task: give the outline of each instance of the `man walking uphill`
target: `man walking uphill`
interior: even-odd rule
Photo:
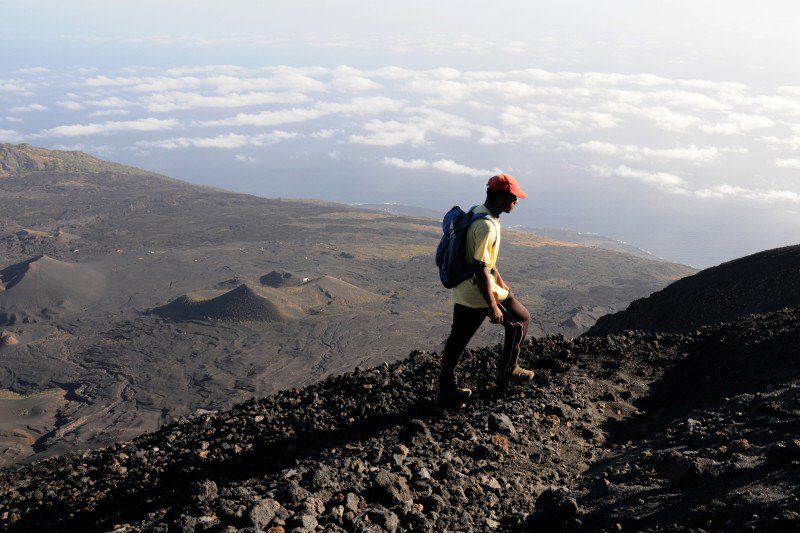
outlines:
[[[496,266],[501,239],[500,214],[512,212],[518,200],[528,197],[520,188],[516,179],[506,174],[501,174],[491,178],[488,183],[485,203],[472,209],[470,213],[473,220],[467,229],[465,246],[467,259],[473,275],[453,288],[454,307],[452,329],[444,348],[436,402],[440,406],[460,403],[471,395],[471,389],[458,387],[456,377],[456,366],[463,351],[486,317],[494,324],[502,324],[506,330],[502,357],[498,367],[497,382],[502,387],[510,382],[525,383],[532,381],[535,372],[520,367],[518,361],[522,342],[526,335],[531,319],[529,312],[514,296]]]

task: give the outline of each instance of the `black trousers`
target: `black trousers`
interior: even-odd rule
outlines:
[[[442,365],[440,377],[440,386],[447,388],[454,387],[456,383],[455,376],[455,370],[461,355],[469,342],[488,315],[488,307],[480,308],[472,308],[458,304],[454,304],[453,321],[450,334],[446,342],[442,357]],[[528,311],[512,294],[499,304],[503,315],[503,320],[502,324],[505,329],[505,337],[502,357],[498,369],[499,373],[507,373],[517,365],[521,348],[521,344],[527,333],[532,318]]]

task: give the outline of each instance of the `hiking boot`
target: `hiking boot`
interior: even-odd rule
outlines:
[[[446,388],[438,387],[435,403],[437,408],[442,409],[448,407],[460,407],[471,397],[472,393],[471,389],[463,387],[448,387]]]
[[[535,373],[534,371],[522,368],[518,364],[509,372],[498,375],[498,383],[501,385],[507,385],[511,383],[530,383],[534,380]]]

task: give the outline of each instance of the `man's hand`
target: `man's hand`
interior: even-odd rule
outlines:
[[[495,304],[495,305],[488,307],[488,315],[492,324],[500,324],[503,320],[503,316],[499,306]]]

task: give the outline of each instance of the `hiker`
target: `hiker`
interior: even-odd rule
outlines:
[[[501,240],[500,214],[511,212],[519,199],[527,197],[514,177],[502,173],[488,180],[485,204],[472,208],[467,216],[463,247],[467,262],[465,276],[470,276],[452,289],[454,304],[452,328],[444,348],[436,402],[440,405],[462,402],[471,396],[472,390],[458,386],[455,372],[458,361],[463,351],[486,317],[494,324],[502,324],[505,329],[505,339],[501,361],[498,366],[497,381],[501,387],[511,383],[527,383],[532,381],[535,372],[520,367],[518,361],[522,342],[526,335],[531,319],[530,312],[515,298],[496,266]],[[452,208],[462,214],[460,209]]]

